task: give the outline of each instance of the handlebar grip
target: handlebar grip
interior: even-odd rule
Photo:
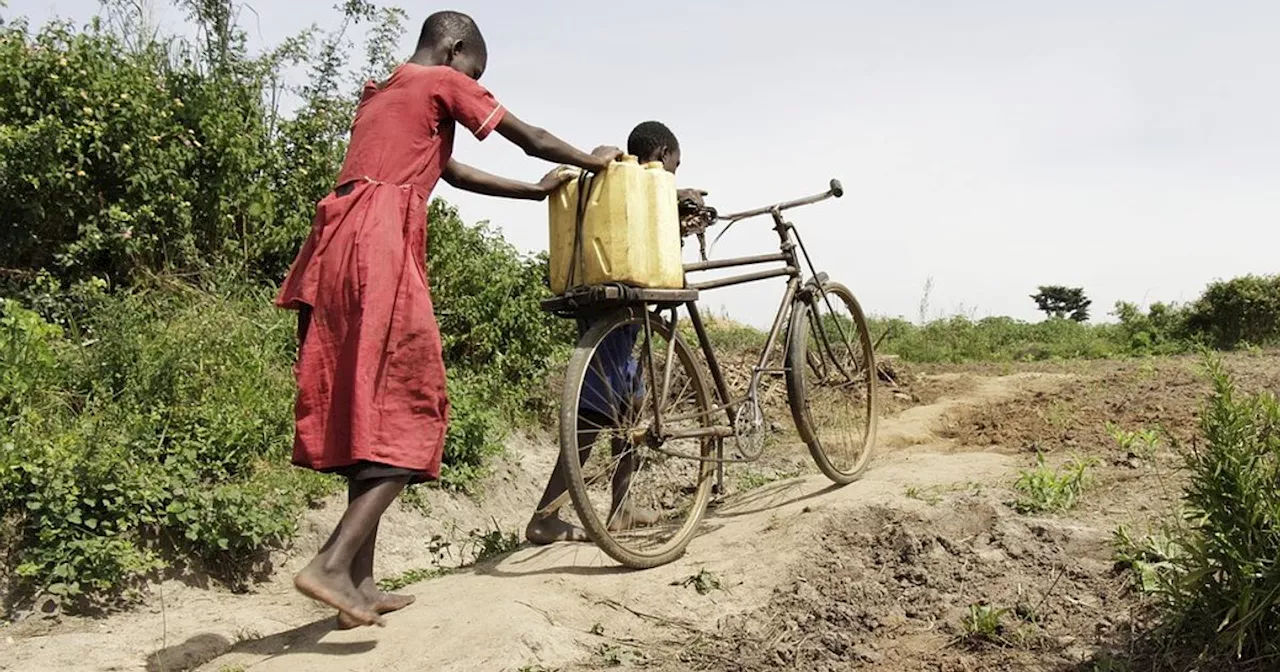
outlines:
[[[830,192],[834,197],[839,198],[843,196],[844,192],[842,185],[838,179],[832,179],[830,182]]]

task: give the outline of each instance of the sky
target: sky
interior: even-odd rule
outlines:
[[[1191,301],[1213,279],[1280,271],[1280,85],[1280,4],[1270,0],[1081,0],[1071,3],[1043,0],[902,0],[882,2],[824,0],[618,3],[569,0],[553,3],[477,0],[450,6],[407,6],[411,28],[401,42],[407,58],[422,18],[443,7],[467,12],[476,19],[488,41],[490,60],[482,82],[515,114],[587,150],[599,144],[624,145],[630,129],[641,120],[661,119],[679,136],[684,156],[677,182],[709,191],[708,202],[723,211],[740,210],[823,191],[830,177],[842,179],[846,196],[791,213],[817,267],[851,288],[869,314],[919,318],[928,282],[927,315],[1040,317],[1029,297],[1042,284],[1081,286],[1093,300],[1094,319],[1105,320],[1115,302]],[[468,221],[490,220],[522,251],[547,248],[547,205],[462,194],[442,183],[435,193],[455,203]],[[270,45],[311,25],[333,26],[337,16],[329,4],[256,0],[244,23],[256,44]],[[494,173],[535,181],[550,169],[495,135],[481,144],[462,133],[454,158]],[[767,327],[784,286],[776,280],[704,293],[705,304],[738,319]],[[739,223],[714,250],[714,256],[772,253],[778,243],[766,219]],[[10,0],[2,16],[90,18],[98,9],[96,0]],[[159,22],[172,28],[181,16],[158,1]]]

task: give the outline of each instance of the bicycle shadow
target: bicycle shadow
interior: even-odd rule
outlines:
[[[591,576],[605,576],[621,574],[632,571],[620,565],[591,564],[597,562],[613,562],[590,542],[559,542],[545,546],[532,547],[528,550],[518,551],[516,555],[474,566],[470,570],[477,575],[499,578],[511,578],[548,575]]]
[[[636,571],[615,563],[601,550],[589,542],[560,542],[544,546],[526,546],[512,555],[476,565],[469,570],[478,575],[500,578],[558,575],[589,577],[618,575]],[[714,534],[726,526],[727,521],[774,511],[819,498],[839,490],[842,486],[831,483],[815,490],[810,479],[798,477],[766,485],[734,497],[708,509],[707,514],[694,533],[694,539]]]
[[[799,477],[762,486],[739,496],[726,500],[708,510],[708,518],[713,519],[719,518],[730,519],[770,512],[834,493],[844,487],[837,484],[831,484],[816,490],[809,490],[809,478]]]
[[[545,546],[529,546],[507,557],[473,566],[470,571],[478,575],[500,578],[509,578],[552,575],[563,575],[588,577],[620,575],[638,571],[616,563],[591,542],[558,542]],[[694,532],[695,538],[714,533],[725,526],[704,520]]]

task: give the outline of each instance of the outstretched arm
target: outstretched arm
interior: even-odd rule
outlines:
[[[602,171],[623,153],[615,147],[599,147],[590,154],[583,153],[545,130],[522,122],[496,101],[492,95],[474,80],[463,74],[448,68],[431,71],[432,94],[452,119],[468,128],[478,139],[483,140],[493,130],[518,146],[528,155],[556,163],[573,165],[593,172]]]
[[[449,185],[462,190],[489,196],[541,201],[552,191],[572,177],[572,173],[558,168],[547,175],[538,183],[529,183],[493,175],[478,169],[451,159],[445,168],[442,177]]]
[[[507,111],[496,128],[498,133],[518,146],[528,155],[548,161],[576,166],[594,172],[603,171],[610,163],[621,155],[621,151],[612,147],[599,147],[590,154],[585,154],[544,129],[523,122]]]

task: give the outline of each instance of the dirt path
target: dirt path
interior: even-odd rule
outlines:
[[[1000,377],[942,376],[935,381],[957,393],[882,420],[879,455],[862,481],[837,490],[820,476],[804,476],[768,485],[730,499],[711,514],[682,560],[647,572],[622,571],[590,544],[522,549],[497,561],[406,588],[420,598],[415,605],[389,619],[387,628],[334,632],[332,613],[298,598],[283,580],[332,521],[322,516],[313,521],[292,557],[281,562],[280,580],[246,596],[167,584],[145,610],[97,620],[74,620],[55,625],[24,624],[0,633],[0,670],[183,670],[205,663],[200,670],[521,670],[552,669],[595,659],[623,662],[635,652],[626,643],[660,637],[676,628],[699,629],[766,604],[779,586],[794,580],[792,567],[806,549],[822,543],[833,522],[861,510],[919,511],[928,505],[905,494],[908,489],[1003,482],[1022,461],[999,450],[984,450],[939,436],[946,419],[965,409],[1007,400],[1027,391],[1049,393],[1070,377],[1058,374],[1026,373]],[[550,451],[527,440],[514,451],[524,456],[485,488],[497,494],[475,505],[464,499],[440,495],[430,500],[432,519],[454,519],[461,529],[487,527],[484,516],[491,515],[502,530],[520,529],[549,467]],[[412,511],[395,512],[379,572],[385,575],[425,564],[424,540],[442,531]],[[701,595],[690,577],[714,577],[722,589]]]

